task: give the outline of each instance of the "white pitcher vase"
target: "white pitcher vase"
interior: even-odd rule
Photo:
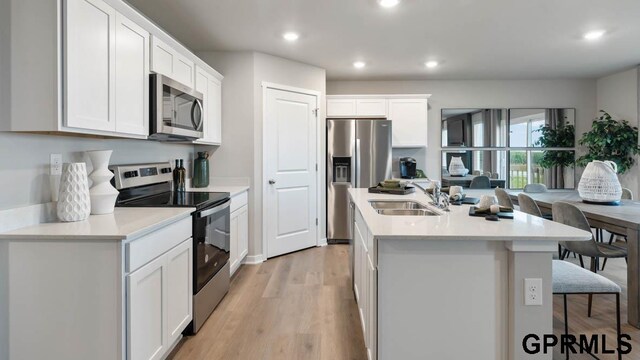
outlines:
[[[603,161],[595,160],[588,163],[583,173],[578,186],[579,195],[584,200],[594,202],[612,202],[620,200],[622,195],[622,188],[617,175],[617,166],[615,162],[611,161]]]
[[[85,163],[68,163],[63,165],[62,177],[61,178],[57,206],[57,215],[60,220],[66,222],[82,221],[89,217],[91,208],[89,193],[88,182]]]
[[[466,169],[461,157],[452,157],[449,166],[449,174],[455,176],[464,176],[468,174],[468,169]]]
[[[112,150],[101,150],[97,151],[87,151],[86,153],[90,160],[94,169],[88,177],[93,181],[89,191],[91,202],[91,215],[108,214],[114,212],[115,202],[120,193],[111,185],[110,181],[114,175],[108,168],[110,158],[112,154]]]

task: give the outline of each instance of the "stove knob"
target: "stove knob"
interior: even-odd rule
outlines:
[[[123,174],[124,176],[124,178],[128,178],[137,177],[138,175],[138,171],[128,171]]]
[[[166,173],[170,173],[171,172],[171,168],[162,168],[161,171],[161,173],[166,174]]]

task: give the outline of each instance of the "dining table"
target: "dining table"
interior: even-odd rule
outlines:
[[[635,327],[640,329],[640,201],[628,200],[622,200],[616,205],[608,205],[589,203],[583,201],[576,190],[550,190],[539,193],[527,193],[538,205],[543,213],[551,213],[553,203],[560,201],[573,204],[582,211],[593,228],[600,228],[616,234],[626,235],[627,239],[628,253],[627,276],[627,310],[628,323]],[[508,192],[513,202],[517,205],[517,195],[522,192],[513,190]]]
[[[461,176],[443,175],[441,179],[442,179],[442,187],[457,186],[461,186],[467,189],[470,185],[472,180],[476,177],[481,175],[473,175],[467,174],[469,175]],[[495,187],[505,188],[506,180],[502,179],[490,179],[491,188],[497,188]]]

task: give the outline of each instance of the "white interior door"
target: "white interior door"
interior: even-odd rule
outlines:
[[[269,88],[265,88],[265,153],[264,176],[267,186],[264,198],[265,203],[263,217],[266,221],[267,257],[272,257],[317,245],[317,206],[317,172],[316,168],[317,134],[317,96]]]

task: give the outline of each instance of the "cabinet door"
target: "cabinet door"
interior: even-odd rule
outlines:
[[[356,99],[356,110],[358,116],[386,116],[387,112],[387,103],[386,99]]]
[[[392,121],[393,126],[392,143],[392,147],[423,147],[427,145],[427,99],[390,99],[388,102],[388,119]]]
[[[178,81],[191,88],[195,87],[194,86],[195,70],[195,64],[190,59],[174,50],[174,54],[173,71],[172,78],[177,81]]]
[[[167,258],[167,266],[166,270],[167,278],[167,306],[168,344],[173,344],[192,319],[192,302],[193,304],[192,280],[193,266],[192,268],[193,250],[193,240],[190,238],[171,250],[165,255]]]
[[[354,246],[354,291],[358,308],[362,307],[361,306],[360,302],[361,282],[361,277],[362,263],[361,252],[362,244],[360,240],[361,237],[359,228],[357,223],[355,223],[354,230],[354,236],[353,240]]]
[[[353,116],[357,115],[356,110],[356,99],[327,99],[327,117],[336,116]]]
[[[209,97],[208,105],[205,106],[208,108],[208,116],[206,119],[207,128],[206,126],[205,140],[209,143],[220,145],[221,143],[222,131],[221,127],[222,119],[222,95],[221,82],[212,76],[209,79],[208,93]]]
[[[116,55],[115,60],[116,76],[115,85],[116,93],[115,97],[116,105],[116,132],[149,136],[149,33],[130,20],[118,13],[116,17]]]
[[[173,70],[175,58],[174,51],[172,48],[156,37],[152,37],[151,42],[152,46],[151,57],[151,70],[157,73],[171,77],[173,76]]]
[[[238,231],[239,217],[239,211],[241,210],[237,210],[231,214],[230,221],[230,273],[233,274],[236,270],[239,265],[239,256],[238,249],[239,235]]]
[[[248,253],[248,241],[249,237],[248,232],[249,228],[248,213],[248,206],[245,206],[239,210],[238,221],[238,258],[239,266]]]
[[[127,307],[128,327],[127,338],[128,360],[155,360],[163,356],[168,346],[166,297],[166,256],[161,256],[127,276],[127,283],[128,303]]]
[[[377,275],[371,258],[369,256],[368,261],[369,286],[368,287],[368,341],[367,345],[370,355],[370,359],[374,360],[376,358],[377,346]]]
[[[65,39],[66,37],[65,60],[66,87],[65,96],[66,105],[65,116],[65,125],[69,127],[105,131],[115,131],[115,67],[115,39],[116,11],[104,2],[100,0],[67,0],[66,5]]]

